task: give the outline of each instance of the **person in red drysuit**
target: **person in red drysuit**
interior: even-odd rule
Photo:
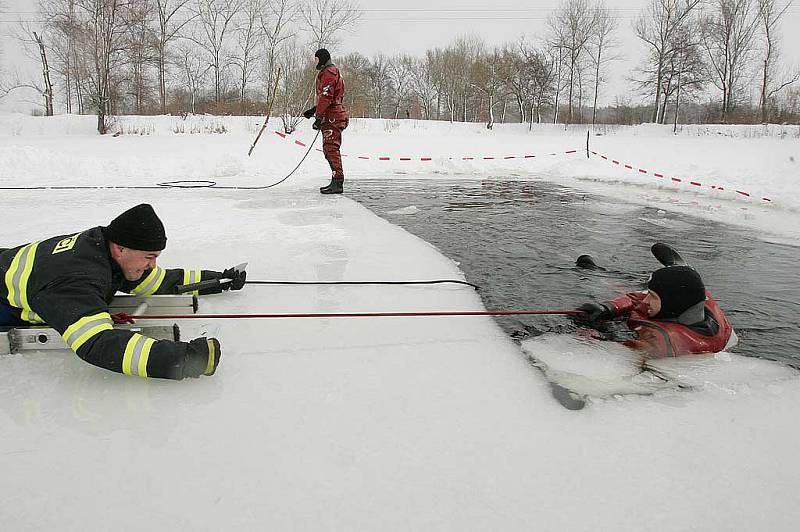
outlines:
[[[316,92],[317,104],[303,113],[305,118],[315,117],[313,128],[321,131],[323,138],[323,151],[332,171],[332,178],[330,184],[319,189],[322,194],[343,194],[344,175],[340,150],[342,139],[342,132],[348,125],[348,112],[342,103],[345,92],[345,83],[338,69],[331,61],[330,53],[322,47],[314,54],[318,62],[316,68],[319,72],[316,79]]]
[[[624,341],[624,345],[645,352],[649,358],[655,358],[724,351],[737,343],[737,337],[721,308],[706,289],[700,276],[693,268],[683,265],[673,265],[656,270],[650,277],[647,290],[623,295],[602,303],[591,302],[583,304],[577,309],[585,312],[581,320],[593,327],[606,320],[623,319],[635,337]]]

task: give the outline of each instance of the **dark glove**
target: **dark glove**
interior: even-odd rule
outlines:
[[[612,319],[614,316],[614,312],[606,305],[594,302],[587,302],[577,308],[586,314],[577,317],[580,320],[592,324],[596,323],[600,321]]]
[[[304,118],[308,119],[312,118],[315,115],[316,111],[316,107],[312,107],[304,112],[303,113]]]
[[[222,272],[221,278],[226,279],[231,279],[231,282],[222,283],[220,286],[222,290],[238,290],[242,289],[246,281],[246,271],[238,271],[234,268],[229,268]]]
[[[321,117],[317,117],[312,125],[312,128],[315,130],[319,130],[321,127],[322,123],[322,119]]]
[[[187,345],[182,377],[184,378],[189,377],[196,378],[202,375],[213,375],[218,367],[221,355],[221,349],[219,341],[214,338],[206,338],[202,337],[193,340]]]

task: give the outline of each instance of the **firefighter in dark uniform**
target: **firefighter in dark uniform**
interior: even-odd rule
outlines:
[[[211,279],[232,279],[220,287],[200,293],[215,293],[229,289],[238,290],[244,286],[246,274],[232,268],[223,272],[162,269],[155,262],[167,243],[164,226],[150,205],[141,204],[121,214],[106,227],[96,227],[75,234],[59,236],[0,251],[0,325],[46,324],[59,332],[69,347],[84,361],[109,370],[134,376],[176,379],[215,374],[221,354],[219,340],[212,338],[199,338],[187,343],[152,339],[132,331],[113,329],[114,319],[109,313],[109,304],[118,291],[140,296],[176,293],[175,286]]]

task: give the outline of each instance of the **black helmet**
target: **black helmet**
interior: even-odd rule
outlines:
[[[315,53],[315,57],[318,59],[318,63],[316,67],[317,70],[321,70],[330,60],[331,56],[327,49],[323,48],[319,48]]]
[[[648,289],[656,293],[661,298],[661,310],[653,317],[657,319],[674,319],[690,308],[706,299],[704,283],[696,270],[688,266],[677,265],[662,268],[653,272],[647,284]]]

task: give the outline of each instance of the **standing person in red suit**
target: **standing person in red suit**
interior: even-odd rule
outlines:
[[[343,194],[344,175],[340,150],[342,138],[342,132],[348,125],[348,112],[342,103],[345,92],[345,83],[338,69],[331,61],[330,53],[322,47],[314,54],[318,62],[316,68],[319,72],[316,79],[316,105],[303,113],[304,117],[309,119],[315,117],[313,128],[322,132],[323,140],[323,151],[332,171],[331,184],[320,188],[321,194]]]
[[[653,272],[647,284],[647,290],[625,294],[601,303],[591,302],[583,304],[579,309],[585,313],[581,320],[594,328],[609,320],[622,320],[634,334],[635,338],[624,340],[623,345],[643,351],[648,357],[653,358],[719,352],[734,346],[738,339],[723,311],[706,288],[698,272],[692,267],[680,263],[667,266]]]

